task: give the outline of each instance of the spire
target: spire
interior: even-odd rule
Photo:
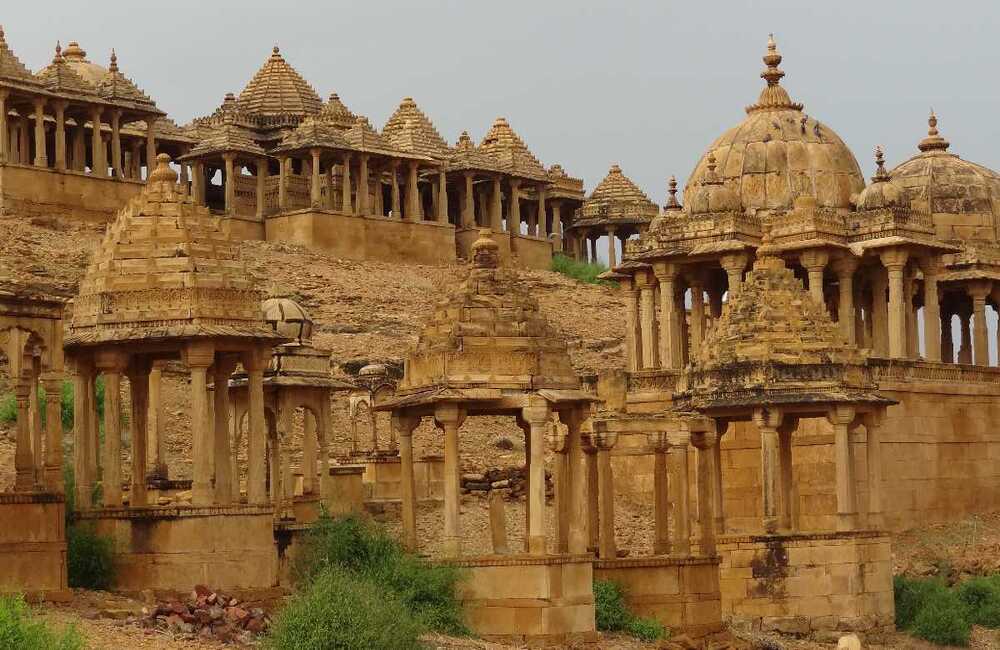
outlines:
[[[119,70],[118,66],[116,53],[114,48],[112,48],[111,55],[110,59],[109,72],[114,73],[118,72]]]
[[[762,90],[757,103],[746,108],[747,113],[764,110],[778,110],[788,109],[801,111],[803,104],[793,102],[787,92],[780,84],[780,80],[784,77],[785,73],[778,67],[784,57],[778,52],[773,34],[769,34],[766,52],[762,59],[766,67],[760,75],[767,83],[766,87]]]
[[[936,151],[934,150],[946,151],[950,144],[947,140],[940,136],[937,127],[937,118],[932,108],[928,121],[929,128],[927,137],[920,141],[918,145],[918,149],[923,152]]]
[[[681,206],[677,200],[676,196],[677,192],[677,182],[675,176],[671,175],[668,184],[668,197],[665,206],[664,205],[665,210],[680,210]]]
[[[55,48],[55,53],[52,62],[54,64],[58,64],[63,61],[61,43],[58,39],[57,44]],[[0,27],[0,31],[2,31],[2,27]]]
[[[0,27],[0,45],[6,45],[4,28],[1,24]]]
[[[722,181],[716,173],[716,159],[714,155],[714,151],[710,151],[707,160],[707,169],[702,180],[702,184],[721,185]]]
[[[889,181],[890,177],[885,168],[883,150],[880,144],[875,149],[875,160],[877,167],[875,175],[870,178],[873,183],[883,183]]]

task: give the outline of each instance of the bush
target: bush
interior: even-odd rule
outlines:
[[[1,596],[0,601],[0,648],[16,650],[83,650],[84,646],[83,640],[75,628],[71,627],[58,631],[53,630],[44,622],[35,617],[21,596]]]
[[[599,580],[594,582],[593,588],[595,600],[596,628],[601,631],[616,632],[624,632],[632,636],[645,641],[654,641],[667,636],[667,631],[662,624],[654,619],[637,617],[627,608],[623,587],[616,582]]]
[[[973,578],[962,583],[957,587],[956,592],[959,598],[967,608],[969,621],[973,624],[993,629],[1000,629],[1000,576]]]
[[[590,263],[582,261],[578,261],[561,254],[557,254],[552,257],[551,270],[565,275],[585,283],[605,285],[613,285],[614,283],[604,280],[599,279],[598,276],[604,272],[608,271],[608,267],[599,263]]]
[[[930,595],[934,593],[946,592],[947,588],[942,581],[931,579],[912,579],[901,576],[895,576],[893,580],[895,607],[895,619],[896,627],[901,630],[906,630],[910,628],[917,615]]]
[[[971,629],[967,607],[954,591],[945,589],[930,593],[914,619],[910,630],[915,636],[939,645],[948,645],[967,646]]]
[[[114,541],[110,538],[97,534],[91,526],[84,524],[77,524],[67,528],[67,566],[69,586],[99,590],[107,590],[113,582],[115,576],[114,553]]]
[[[333,520],[324,513],[306,536],[302,549],[292,568],[292,574],[296,584],[306,585],[322,576],[327,569],[346,570],[362,578],[371,580],[402,602],[415,619],[427,630],[456,635],[468,634],[468,630],[463,621],[463,611],[456,594],[456,586],[461,576],[457,568],[433,564],[404,551],[398,543],[382,530],[353,516]]]
[[[293,598],[277,619],[264,646],[276,650],[367,650],[371,648],[390,650],[406,650],[419,648],[418,639],[423,627],[410,613],[402,600],[370,579],[361,578],[354,572],[343,568],[327,567],[314,577],[306,590]]]
[[[60,403],[61,407],[61,417],[63,429],[67,431],[73,428],[74,408],[74,396],[72,381],[64,380],[61,385]],[[16,422],[17,414],[17,408],[16,397],[14,393],[6,393],[0,400],[0,422],[11,424]],[[99,423],[103,423],[104,384],[103,378],[98,377],[96,387],[96,394]],[[45,426],[47,414],[44,405],[46,394],[44,387],[38,387],[38,397],[41,410],[40,415],[43,426]]]

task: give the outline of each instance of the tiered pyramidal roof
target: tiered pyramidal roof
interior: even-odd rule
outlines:
[[[16,83],[30,85],[37,85],[38,81],[31,72],[17,57],[9,47],[6,41],[4,31],[2,26],[0,26],[0,78],[9,81]]]
[[[514,175],[535,180],[545,180],[547,176],[545,169],[510,126],[505,118],[498,117],[480,144],[480,149],[494,158],[501,171]]]
[[[253,77],[240,94],[238,100],[241,108],[248,113],[259,116],[276,116],[301,118],[321,112],[324,104],[315,90],[281,55],[279,48],[275,46],[270,57]]]
[[[116,52],[112,49],[109,67],[107,73],[98,85],[99,94],[104,98],[110,101],[122,101],[151,106],[155,103],[127,77],[119,70]]]
[[[49,90],[59,93],[66,93],[82,95],[97,95],[97,90],[94,86],[83,79],[66,61],[62,53],[61,45],[57,43],[54,57],[51,64],[39,72],[37,77]]]
[[[438,132],[429,118],[425,115],[412,98],[406,97],[402,101],[397,109],[389,119],[384,127],[382,132],[383,136],[390,145],[405,152],[419,154],[441,159],[448,157],[448,145]]]

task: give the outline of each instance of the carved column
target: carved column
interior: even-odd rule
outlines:
[[[779,514],[778,510],[780,495],[781,483],[779,439],[777,428],[781,423],[781,412],[775,409],[761,408],[755,410],[753,417],[754,422],[760,432],[761,440],[761,453],[763,512],[763,525],[765,533],[776,533],[779,527]]]
[[[10,135],[8,123],[8,110],[7,101],[10,91],[3,87],[0,91],[0,163],[7,162],[9,158],[10,144]]]
[[[447,180],[445,171],[442,169],[438,174],[437,205],[437,213],[436,218],[438,223],[445,224],[449,222],[448,217],[448,205],[449,207],[447,188]]]
[[[214,420],[215,502],[221,505],[228,505],[239,498],[239,482],[238,475],[234,475],[231,463],[227,461],[232,455],[229,436],[231,419],[230,414],[231,409],[229,389],[229,380],[236,366],[236,358],[221,354],[216,357],[213,375]]]
[[[421,202],[418,185],[418,162],[413,160],[408,161],[406,196],[406,205],[407,203],[405,218],[411,221],[418,221],[422,220]]]
[[[743,279],[743,275],[748,261],[748,256],[743,253],[722,256],[720,260],[720,264],[726,272],[728,280],[728,288],[729,300],[732,300],[740,291]]]
[[[641,365],[641,337],[638,327],[638,292],[634,287],[632,278],[620,280],[621,290],[625,300],[625,316],[626,330],[625,334],[626,356],[626,363],[630,372],[638,371]]]
[[[148,450],[152,451],[152,457],[148,459],[150,465],[155,476],[162,479],[168,478],[165,449],[165,438],[162,434],[162,428],[164,411],[161,396],[161,390],[163,362],[153,361],[150,371],[147,391],[148,401],[147,428]]]
[[[691,307],[689,331],[690,354],[692,358],[697,356],[700,350],[702,342],[704,338],[705,316],[704,307],[704,288],[703,281],[700,274],[694,272],[689,278],[689,285],[692,293],[691,300]]]
[[[718,438],[714,432],[705,431],[703,432],[692,432],[691,437],[692,444],[696,449],[698,473],[697,482],[699,513],[699,537],[700,553],[704,556],[716,556],[716,548],[715,513],[714,509],[715,501],[713,494],[715,484],[714,473],[713,449],[718,444]]]
[[[654,528],[653,555],[668,555],[671,549],[668,524],[670,491],[668,478],[667,455],[670,446],[668,436],[662,432],[648,434],[650,446],[653,451],[653,494]]]
[[[91,419],[90,414],[89,389],[94,379],[93,368],[87,361],[76,359],[74,363],[73,392],[74,415],[73,422],[74,451],[73,458],[77,508],[88,509],[92,506],[93,483],[96,477],[91,473],[92,457],[95,453],[94,445],[97,435],[90,429]]]
[[[514,178],[510,178],[508,182],[509,184],[509,204],[507,216],[507,231],[520,235],[521,216],[520,209],[520,179]]]
[[[670,475],[670,496],[672,503],[672,510],[674,517],[673,538],[671,544],[671,549],[674,555],[681,556],[690,555],[690,501],[688,447],[685,443],[669,447],[668,453],[668,464]]]
[[[908,257],[906,249],[888,249],[881,253],[881,260],[887,271],[889,283],[889,299],[888,322],[889,353],[892,358],[904,358],[907,352],[906,337],[906,309],[904,293],[904,271]]]
[[[937,280],[939,267],[937,258],[925,258],[921,264],[923,273],[924,329],[925,354],[928,361],[935,362],[942,362],[942,351],[941,347],[942,337],[941,318]]]
[[[545,522],[545,472],[544,468],[545,448],[545,428],[549,420],[549,410],[547,402],[540,402],[522,409],[522,416],[530,431],[530,452],[528,496],[529,504],[529,512],[527,532],[528,552],[533,555],[544,555],[546,551]]]
[[[676,298],[676,289],[677,267],[671,264],[658,264],[654,267],[659,288],[660,298],[659,339],[659,353],[662,368],[677,369],[681,367],[681,355],[680,350],[682,343],[680,335],[680,322],[681,314]]]
[[[852,255],[843,257],[834,262],[833,268],[837,275],[839,292],[838,317],[838,322],[849,345],[857,345],[856,308],[854,300],[854,289],[853,276],[859,265],[858,259]]]
[[[582,426],[584,415],[582,410],[562,415],[568,429],[567,440],[567,465],[569,473],[569,504],[567,508],[569,518],[568,541],[568,552],[572,554],[584,554],[587,550],[588,540],[586,531],[587,511],[584,497],[587,489],[587,464],[585,459]]]
[[[867,478],[868,484],[868,502],[867,527],[880,530],[884,525],[882,502],[882,472],[881,449],[881,433],[880,429],[884,413],[865,413],[863,421],[866,431]]]
[[[548,236],[548,231],[546,211],[546,204],[547,192],[544,185],[539,185],[536,190],[537,194],[537,204],[536,217],[533,224],[529,228],[529,234],[533,236],[539,236],[539,229],[538,222],[541,222],[542,235]]]
[[[311,163],[310,168],[310,207],[319,209],[322,205],[322,198],[321,151],[318,147],[310,150]]]
[[[391,424],[400,446],[403,541],[404,547],[414,553],[418,548],[416,529],[416,503],[413,464],[413,454],[412,433],[419,423],[419,418],[393,413],[391,419]],[[446,475],[446,488],[451,477]]]
[[[917,286],[915,274],[915,268],[912,272],[904,275],[904,305],[906,340],[906,355],[908,358],[915,359],[919,357],[919,342],[917,316],[917,309],[915,305],[915,299],[917,290]]]
[[[779,446],[778,451],[778,504],[779,528],[783,530],[792,530],[796,529],[794,512],[797,508],[797,492],[793,486],[792,436],[798,424],[798,418],[785,416],[777,429]]]
[[[568,543],[570,520],[572,469],[570,465],[568,456],[569,446],[569,435],[562,433],[558,425],[550,421],[545,424],[546,432],[546,447],[552,454],[550,458],[552,482],[554,487],[554,531],[555,535],[553,552],[561,554],[568,552]]]
[[[55,168],[60,171],[65,171],[67,168],[67,157],[65,111],[67,107],[67,102],[63,100],[58,100],[52,103],[55,110],[55,138],[54,142],[55,156]],[[0,133],[6,133],[6,128],[0,124]],[[2,101],[0,101],[0,113],[5,111]],[[2,151],[0,151],[0,160],[3,160]],[[4,123],[6,117],[4,114]]]
[[[267,158],[261,157],[257,159],[256,172],[256,215],[259,220],[263,221],[265,217],[266,205],[266,188],[268,175],[269,174]]]
[[[113,109],[111,112],[111,144],[112,172],[114,177],[119,180],[123,177],[122,156],[122,151],[120,129],[121,109]]]
[[[235,153],[228,152],[223,154],[225,168],[224,172],[225,176],[224,181],[225,211],[227,215],[233,215],[235,211],[235,189],[236,184],[235,171]]]
[[[131,397],[130,427],[131,431],[131,473],[130,506],[140,507],[148,504],[146,485],[147,480],[148,404],[148,396],[150,367],[149,362],[135,359],[127,371]]]
[[[359,176],[357,184],[357,214],[367,217],[370,213],[370,207],[369,194],[370,190],[369,183],[369,157],[366,153],[359,156]]]
[[[586,496],[587,550],[595,554],[599,552],[600,520],[599,487],[600,483],[596,447],[594,447],[590,436],[583,436],[585,459],[587,492]]]
[[[91,151],[92,161],[92,174],[97,177],[103,178],[107,176],[107,166],[104,160],[104,148],[101,133],[101,121],[102,109],[94,106],[91,110],[92,136]],[[151,173],[153,163],[147,163],[150,165],[147,173]]]
[[[872,292],[872,308],[871,312],[872,320],[872,338],[875,354],[882,357],[889,357],[889,336],[887,290],[888,284],[887,275],[881,267],[875,267],[872,272],[871,282]]]
[[[971,320],[972,312],[969,307],[963,305],[958,313],[960,321],[960,346],[958,354],[958,363],[969,365],[973,364],[973,350],[971,328]]]
[[[29,403],[29,396],[33,388],[26,370],[19,379],[15,387],[15,395],[17,412],[16,425],[15,464],[15,491],[22,492],[29,492],[35,490],[35,469],[31,446]]]
[[[591,443],[597,450],[598,489],[599,507],[599,558],[604,559],[613,559],[617,557],[617,551],[615,537],[614,480],[610,453],[617,441],[617,433],[604,431],[592,433],[591,438]]]
[[[811,249],[802,252],[799,257],[800,263],[808,272],[809,286],[809,291],[811,295],[818,304],[825,308],[825,304],[823,288],[823,277],[825,268],[829,260],[829,256],[827,251],[819,249]]]
[[[444,553],[448,557],[457,557],[461,555],[460,496],[460,464],[458,430],[464,418],[464,414],[456,403],[445,403],[437,406],[434,415],[436,424],[444,430],[444,532],[442,540]]]
[[[214,351],[211,345],[199,344],[190,344],[185,351],[184,359],[190,374],[190,399],[193,467],[192,504],[198,506],[211,505],[215,498],[212,482],[215,472],[215,451],[213,427],[209,420],[209,409],[207,395],[207,372],[214,359]]]
[[[953,334],[951,325],[953,313],[944,309],[941,313],[941,321],[939,326],[940,332],[940,341],[942,361],[948,363],[956,363],[954,352]]]
[[[97,366],[104,378],[104,441],[102,490],[103,498],[103,506],[107,508],[120,507],[122,503],[121,440],[121,377],[126,367],[127,359],[124,355],[114,352],[99,352],[96,359]]]
[[[474,173],[466,170],[463,174],[464,186],[461,219],[461,224],[463,228],[470,228],[475,226],[474,187]]]
[[[616,228],[613,226],[607,226],[608,248],[608,267],[613,269],[617,264],[617,255],[615,237]]]
[[[855,418],[855,410],[848,406],[839,406],[831,409],[828,418],[834,429],[834,441],[836,472],[836,485],[838,530],[845,531],[854,530],[857,525],[856,485],[853,452],[850,440],[850,430]]]
[[[152,117],[147,117],[146,121],[147,125],[146,142],[147,180],[152,173],[156,166],[157,153],[156,146],[155,134],[156,118]]]
[[[652,369],[657,367],[657,345],[655,307],[655,287],[651,273],[640,271],[634,275],[640,294],[639,314],[641,349],[641,368],[646,369]]]
[[[967,291],[973,303],[973,341],[974,363],[978,366],[989,366],[988,343],[988,335],[986,319],[986,299],[993,287],[990,281],[975,281],[968,285]]]
[[[34,130],[35,150],[34,165],[40,167],[48,167],[48,162],[46,148],[44,121],[44,110],[46,102],[44,98],[39,97],[33,99],[34,109]]]
[[[399,182],[399,161],[394,159],[390,161],[391,184],[391,207],[392,217],[399,219],[403,218]]]
[[[351,163],[352,155],[344,152],[341,167],[342,171],[341,178],[341,211],[348,216],[354,214],[352,199],[353,192],[351,174]]]
[[[248,421],[249,431],[247,439],[248,443],[247,492],[249,505],[264,505],[268,503],[266,469],[265,459],[266,455],[267,425],[265,418],[263,387],[263,372],[270,360],[270,350],[262,348],[248,351],[242,355],[242,363],[248,375],[248,402],[249,408]]]

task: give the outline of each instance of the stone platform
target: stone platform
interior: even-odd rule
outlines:
[[[197,584],[206,584],[220,590],[249,589],[267,589],[278,584],[277,552],[274,534],[274,512],[271,507],[236,505],[198,507],[184,506],[96,509],[79,513],[78,518],[82,523],[91,522],[98,533],[112,537],[115,541],[117,569],[115,588],[122,591],[157,590],[189,591]]]
[[[42,493],[2,493],[0,499],[0,592],[21,592],[30,600],[67,601],[73,596],[67,585],[66,554],[65,503],[63,495]]]
[[[596,560],[594,564],[594,579],[614,581],[624,588],[627,604],[636,615],[654,618],[670,629],[673,634],[684,634],[696,638],[719,632],[723,629],[721,607],[718,557],[657,557]]]
[[[718,539],[723,615],[753,629],[803,635],[832,631],[882,631],[894,629],[894,612],[890,536],[878,531],[854,531],[850,532],[798,533],[766,535],[730,535]]]
[[[533,647],[596,640],[593,588],[593,558],[589,556],[523,556],[499,556],[465,557],[449,563],[462,569],[466,576],[459,586],[459,597],[464,605],[469,626],[478,636],[498,642],[525,643]]]

